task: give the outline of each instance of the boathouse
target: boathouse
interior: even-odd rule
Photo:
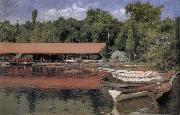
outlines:
[[[100,56],[99,54],[105,46],[107,44],[103,43],[15,43],[3,42],[1,43],[0,44],[0,55],[3,56],[7,57],[12,56],[22,57],[23,56],[28,56],[32,57],[32,60],[37,62],[38,61],[49,61],[53,62],[54,61],[58,61],[72,59],[94,59],[96,60],[100,58]]]

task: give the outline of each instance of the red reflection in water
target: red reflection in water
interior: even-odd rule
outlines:
[[[71,68],[73,69],[67,68],[44,68],[20,67],[7,67],[5,68],[1,68],[1,73],[6,73],[4,75],[2,74],[0,77],[0,87],[25,87],[44,88],[51,88],[70,89],[78,88],[83,89],[92,89],[99,88],[101,84],[100,83],[100,79],[102,75],[107,73],[99,72],[94,72],[94,73],[87,70],[76,68]]]

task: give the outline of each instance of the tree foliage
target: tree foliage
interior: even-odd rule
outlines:
[[[0,34],[1,32],[0,37],[0,41],[2,42],[6,41],[4,42],[15,42],[15,33],[16,31],[14,26],[9,23],[11,22],[7,21],[3,21],[5,22],[0,23]]]
[[[179,26],[180,22],[178,17],[176,20],[169,18],[160,19],[161,9],[162,11],[163,6],[155,6],[147,2],[136,2],[130,3],[125,7],[126,12],[129,17],[128,19],[122,22],[112,16],[109,12],[98,9],[89,9],[86,16],[84,20],[78,20],[71,18],[66,19],[60,16],[57,20],[44,22],[40,22],[37,20],[38,12],[35,8],[32,12],[31,19],[22,24],[17,23],[13,25],[8,21],[0,22],[0,41],[3,42],[67,42],[106,42],[106,47],[101,53],[103,57],[110,58],[112,52],[117,50],[122,51],[127,53],[130,58],[130,61],[141,62],[147,63],[154,67],[162,70],[169,69],[175,66],[178,62],[178,55],[180,50],[179,46]],[[177,28],[177,33],[176,30],[176,26]]]
[[[127,35],[126,46],[126,50],[129,56],[129,60],[130,58],[132,61],[134,54],[134,43],[135,39],[134,41],[134,35],[132,34],[134,34],[131,23],[128,25]]]
[[[32,12],[32,25],[34,28],[35,24],[37,17],[37,9],[34,9]]]
[[[162,5],[157,7],[154,6],[148,2],[142,3],[139,1],[134,3],[130,3],[126,6],[125,10],[126,8],[126,13],[130,15],[131,19],[133,19],[138,22],[146,22],[158,20],[160,19],[161,10],[163,7]]]
[[[179,67],[180,65],[180,17],[177,17],[176,20],[176,26],[177,24],[176,29],[176,50],[177,52],[176,51],[177,55],[178,59],[177,57]]]

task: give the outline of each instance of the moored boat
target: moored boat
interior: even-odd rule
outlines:
[[[10,62],[11,65],[22,66],[32,66],[33,62]]]

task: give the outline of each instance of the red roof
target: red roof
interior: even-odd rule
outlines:
[[[33,54],[66,54],[72,54],[76,53],[81,54],[99,53],[105,46],[105,43],[15,43],[1,42],[0,45],[0,54],[16,53]]]

